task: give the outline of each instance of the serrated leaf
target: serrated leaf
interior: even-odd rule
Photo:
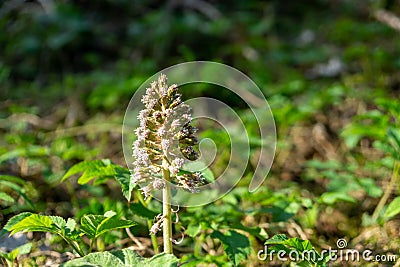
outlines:
[[[63,217],[57,216],[48,216],[57,228],[61,230],[63,228],[65,228],[66,222]]]
[[[11,203],[14,203],[15,201],[11,196],[4,192],[0,192],[0,200]]]
[[[391,218],[399,214],[400,212],[400,197],[396,197],[389,205],[385,212],[384,217],[387,218]]]
[[[176,267],[178,263],[178,258],[171,254],[161,253],[159,254],[158,254],[149,259],[146,259],[145,262],[145,266],[148,267],[158,267],[162,266],[169,267]]]
[[[62,230],[63,235],[75,241],[79,239],[79,234],[77,230],[75,229],[76,227],[76,222],[74,219],[70,218],[69,217],[65,226]]]
[[[67,262],[59,266],[62,267],[86,267],[93,266],[98,267],[107,266],[120,267],[124,267],[128,266],[126,265],[116,256],[107,251],[103,252],[99,252],[91,253],[81,258],[75,259]],[[140,262],[135,263],[139,265]]]
[[[143,218],[151,219],[152,220],[158,213],[149,209],[144,206],[139,202],[137,203],[132,203],[130,204],[130,208],[134,214]]]
[[[325,255],[322,259],[318,252],[314,250],[312,245],[310,241],[301,239],[296,237],[288,239],[286,235],[282,234],[274,235],[271,239],[266,240],[265,245],[274,245],[267,250],[271,251],[275,251],[275,253],[279,251],[285,251],[287,255],[296,250],[300,256],[303,252],[307,252],[307,254],[302,254],[306,256],[309,255],[310,258],[306,258],[307,261],[313,263],[312,267],[313,266],[325,266],[325,264],[329,259],[331,255]],[[303,262],[298,262],[302,266],[310,266],[310,264],[306,264]]]
[[[285,242],[285,241],[289,239],[288,238],[285,234],[279,234],[275,235],[271,238],[267,240],[266,240],[264,244],[281,244]]]
[[[131,198],[131,193],[133,189],[136,185],[131,178],[129,170],[122,168],[116,168],[115,170],[116,172],[114,177],[115,177],[116,180],[120,185],[124,196],[129,202]]]
[[[143,262],[143,258],[142,258],[137,254],[133,251],[129,249],[121,249],[123,250],[111,251],[110,253],[117,257],[123,262],[124,266],[134,266],[142,263]]]
[[[24,212],[14,216],[8,220],[7,224],[5,225],[1,231],[0,236],[0,237],[4,235],[6,233],[10,231],[11,227],[12,227],[24,219],[32,215],[32,213],[30,212]]]
[[[30,216],[23,219],[9,228],[11,235],[21,231],[25,232],[29,231],[30,232],[43,232],[58,233],[58,229],[54,224],[52,220],[49,216],[34,214],[30,215]]]
[[[81,258],[75,259],[67,262],[59,266],[62,267],[97,266],[101,267],[102,266],[123,267],[138,266],[147,266],[143,258],[138,255],[133,251],[129,249],[122,249],[122,250],[91,253]],[[160,265],[157,267],[164,266],[165,265]]]
[[[63,181],[70,177],[74,175],[82,172],[82,174],[78,181],[79,184],[85,184],[95,178],[102,177],[111,177],[115,175],[114,165],[108,160],[93,160],[89,161],[84,161],[74,165],[67,172],[62,178],[61,181]]]
[[[220,240],[223,245],[224,250],[228,257],[233,263],[233,264],[237,266],[243,260],[247,258],[250,254],[251,249],[250,248],[250,243],[249,239],[245,236],[233,230],[229,230],[225,235],[218,231],[214,231],[211,235],[212,238],[216,238]]]
[[[81,220],[81,226],[80,230],[84,233],[90,238],[96,238],[102,234],[111,230],[122,228],[127,228],[136,225],[136,223],[129,220],[125,220],[119,219],[115,217],[115,212],[114,214],[110,213],[106,214],[108,216],[102,215],[84,215]]]

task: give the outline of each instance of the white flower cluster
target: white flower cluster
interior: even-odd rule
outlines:
[[[177,91],[177,85],[167,86],[167,77],[161,74],[157,82],[153,82],[146,92],[142,99],[145,108],[139,113],[138,117],[140,125],[135,131],[137,138],[133,145],[134,168],[132,178],[134,182],[141,185],[143,194],[147,197],[150,195],[152,190],[159,190],[165,187],[165,182],[162,178],[162,170],[168,170],[172,179],[171,181],[180,187],[191,192],[196,192],[198,187],[204,183],[204,179],[200,173],[181,172],[185,159],[194,160],[198,158],[198,154],[192,146],[199,144],[194,134],[197,129],[190,125],[191,119],[191,108],[187,105],[182,103],[181,96]]]

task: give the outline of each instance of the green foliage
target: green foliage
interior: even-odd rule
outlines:
[[[210,237],[219,239],[223,245],[225,253],[227,254],[228,258],[232,261],[235,266],[239,265],[241,261],[247,258],[250,254],[250,242],[248,238],[244,235],[232,230],[230,230],[224,234],[217,230],[212,233]]]
[[[12,250],[11,252],[7,253],[0,251],[0,258],[4,258],[6,260],[7,266],[12,267],[14,266],[14,263],[18,256],[30,253],[32,247],[32,243],[27,243],[25,244],[20,246]]]
[[[26,190],[28,189],[27,183],[22,179],[14,176],[6,175],[0,175],[0,184],[2,188],[5,192],[1,191],[0,192],[0,202],[4,201],[6,205],[14,204],[13,203],[17,200],[13,198],[11,194],[14,193],[23,198],[25,202],[29,205],[31,209],[34,209],[35,207],[32,202],[26,194]]]
[[[0,40],[2,47],[0,58],[0,206],[0,221],[8,222],[0,232],[3,237],[10,229],[25,231],[48,231],[60,236],[50,241],[50,248],[62,252],[71,251],[70,246],[82,256],[90,252],[136,245],[120,227],[136,224],[130,230],[144,245],[154,241],[152,249],[147,247],[146,254],[158,251],[157,236],[149,236],[148,231],[161,207],[157,201],[145,200],[131,181],[129,171],[119,165],[123,160],[120,143],[123,114],[130,98],[137,88],[151,75],[167,66],[186,61],[208,59],[228,64],[242,71],[252,78],[267,97],[277,125],[278,136],[277,153],[268,181],[252,194],[247,191],[255,166],[259,145],[257,122],[245,103],[232,93],[208,84],[191,84],[183,93],[184,100],[199,96],[213,97],[226,103],[238,113],[249,133],[251,156],[242,180],[228,195],[212,204],[199,208],[181,208],[173,233],[184,232],[185,237],[176,254],[183,266],[214,265],[218,266],[247,265],[260,265],[254,254],[269,235],[284,233],[292,237],[303,231],[310,239],[305,241],[289,238],[275,239],[267,246],[279,246],[287,250],[303,250],[313,243],[315,251],[333,244],[338,237],[345,236],[361,245],[383,253],[397,251],[400,246],[396,233],[399,218],[400,104],[399,98],[400,36],[387,25],[375,19],[376,9],[385,9],[396,14],[399,8],[397,1],[336,1],[314,0],[311,5],[301,1],[243,1],[229,2],[207,1],[202,5],[186,2],[167,3],[143,1],[118,0],[114,1],[51,1],[54,5],[46,6],[47,1],[0,1]],[[218,155],[210,167],[203,169],[203,174],[210,183],[223,172],[230,157],[230,146],[232,142],[224,131],[214,125],[200,122],[199,138],[211,138],[217,146]],[[128,265],[129,258],[140,260],[142,264],[149,261],[125,250],[89,254],[116,260],[116,266]],[[337,58],[342,65],[332,76],[320,74],[316,70]],[[31,255],[18,257],[18,263],[35,266],[37,259],[28,259]],[[169,255],[154,257],[155,264],[163,267]],[[94,265],[91,255],[85,260],[77,259],[73,261],[85,265]],[[322,141],[316,135],[317,125],[326,130]],[[243,245],[237,252],[233,240],[242,241]],[[33,248],[37,248],[44,241],[35,239]],[[78,185],[70,182],[72,177],[78,177]],[[119,215],[103,214],[112,209]],[[120,197],[121,190],[129,204]],[[62,217],[35,214],[58,214]],[[62,243],[63,237],[70,247]]]
[[[114,164],[108,159],[101,160],[83,161],[78,163],[69,169],[64,175],[61,180],[63,181],[67,179],[72,176],[82,172],[82,175],[79,177],[78,182],[80,184],[85,184],[95,179],[96,179],[95,184],[99,184],[104,182],[108,179],[113,177],[121,185],[123,194],[125,198],[129,201],[131,197],[132,190],[136,185],[131,181],[130,176],[130,172],[126,169]]]
[[[287,238],[287,236],[283,234],[278,234],[267,240],[266,239],[265,245],[268,245],[268,252],[278,253],[278,251],[284,251],[287,257],[293,251],[298,252],[294,255],[299,255],[300,262],[298,263],[302,266],[327,266],[327,263],[332,255],[322,255],[323,257],[314,249],[310,241],[297,238]],[[305,255],[304,260],[301,255]],[[273,245],[270,248],[269,245]]]
[[[11,218],[4,227],[4,230],[9,231],[11,235],[20,232],[46,232],[59,235],[79,254],[83,257],[83,252],[79,244],[75,242],[79,241],[81,236],[85,235],[91,240],[89,251],[91,251],[95,241],[101,235],[112,230],[123,228],[128,228],[137,224],[136,223],[128,220],[122,220],[115,217],[116,213],[112,211],[108,211],[103,215],[84,215],[81,220],[81,224],[79,230],[76,226],[76,221],[70,218],[66,221],[62,217],[56,216],[50,216],[28,213],[22,213]]]
[[[177,266],[178,260],[174,255],[161,253],[151,258],[143,258],[138,255],[133,251],[129,249],[123,249],[123,250],[100,252],[93,253],[89,254],[84,257],[66,262],[59,266],[64,267],[93,266],[108,266],[123,267],[132,266],[155,267],[163,266],[172,267]]]
[[[400,197],[396,197],[388,206],[385,212],[384,217],[387,218],[391,218],[399,214],[400,212]]]
[[[80,230],[85,234],[91,239],[95,239],[106,232],[115,229],[124,228],[128,228],[137,224],[128,220],[122,220],[115,217],[116,213],[112,211],[108,211],[103,215],[85,215],[81,220],[81,226]]]

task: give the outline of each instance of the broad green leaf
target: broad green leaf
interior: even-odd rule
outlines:
[[[344,192],[326,192],[322,194],[319,199],[320,202],[326,204],[331,205],[337,202],[342,201],[348,202],[355,203],[355,199]]]
[[[288,239],[286,235],[282,234],[278,234],[269,239],[265,241],[265,245],[274,245],[268,249],[270,251],[274,251],[276,252],[281,250],[286,252],[286,255],[289,255],[293,251],[297,251],[299,254],[304,252],[304,257],[310,257],[305,259],[314,266],[326,266],[326,262],[329,260],[330,256],[329,254],[322,258],[318,252],[314,250],[312,245],[310,241],[297,238],[297,237]],[[309,266],[311,265],[304,262],[298,262],[299,266]]]
[[[130,204],[130,208],[135,215],[152,220],[158,213],[145,207],[144,205],[139,202],[137,203],[132,203]]]
[[[4,192],[0,192],[0,200],[12,203],[16,202],[15,201],[12,197]]]
[[[78,184],[85,184],[94,179],[100,177],[111,177],[116,174],[114,166],[109,160],[92,160],[90,161],[84,161],[72,166],[62,178],[61,181],[65,180],[73,175],[77,174],[82,172],[83,173],[78,180]]]
[[[195,237],[200,232],[201,228],[201,224],[197,224],[191,223],[191,225],[190,223],[185,231],[185,235],[186,234],[191,237]]]
[[[140,266],[141,261],[140,261],[129,263],[133,265],[127,265],[123,263],[118,257],[107,251],[103,252],[99,252],[91,253],[81,258],[75,259],[67,262],[59,266],[62,267],[87,267],[92,266],[99,267],[106,266],[119,267],[136,266]]]
[[[60,267],[71,267],[96,266],[100,267],[104,266],[121,267],[129,267],[133,266],[148,267],[177,267],[178,259],[174,255],[162,253],[155,256],[151,258],[143,258],[138,255],[133,251],[129,249],[122,249],[122,250],[91,253],[81,258],[76,259],[72,260],[60,265]]]
[[[32,243],[29,243],[22,245],[16,248],[9,253],[10,256],[13,260],[17,258],[17,256],[27,254],[31,251],[32,245]]]
[[[61,229],[65,228],[66,222],[62,217],[58,216],[48,216],[57,228],[61,230]]]
[[[123,220],[115,217],[115,213],[107,213],[104,215],[84,215],[81,220],[81,226],[80,230],[84,233],[90,238],[96,238],[102,234],[111,230],[116,229],[123,228],[127,228],[136,225],[136,223],[128,220]]]
[[[396,197],[389,205],[385,212],[384,217],[387,218],[391,218],[395,216],[400,213],[400,197]]]
[[[146,259],[145,262],[145,266],[148,267],[159,267],[163,266],[168,267],[174,267],[178,266],[178,258],[171,254],[161,253],[162,254],[158,254],[149,259]]]
[[[129,249],[121,249],[123,250],[111,251],[110,252],[110,253],[117,257],[124,265],[123,266],[136,266],[143,263],[143,258],[142,258],[137,254],[133,251]]]
[[[24,219],[32,215],[32,213],[28,212],[24,212],[17,215],[16,215],[9,219],[7,223],[3,228],[0,233],[0,237],[7,233],[7,232],[11,231],[10,228],[17,224]]]
[[[25,232],[29,231],[30,232],[43,232],[58,233],[59,229],[55,226],[53,221],[52,220],[49,216],[40,215],[36,214],[31,214],[30,216],[23,219],[9,228],[8,230],[11,231],[11,234],[15,234],[15,233],[23,231]]]
[[[285,234],[279,234],[275,235],[271,238],[267,240],[266,240],[264,244],[281,244],[285,242],[285,241],[289,239],[288,238]]]
[[[131,198],[131,194],[133,189],[136,185],[131,178],[129,170],[125,169],[120,167],[115,169],[116,173],[114,177],[120,185],[124,196],[129,202]]]
[[[228,257],[233,263],[235,266],[239,265],[241,261],[245,259],[249,256],[251,251],[250,247],[250,243],[249,239],[245,236],[233,230],[229,230],[225,235],[218,231],[214,231],[211,235],[212,238],[216,238],[220,240],[223,245],[224,250]]]

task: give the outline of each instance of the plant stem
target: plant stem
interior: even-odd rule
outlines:
[[[151,235],[150,234],[153,248],[155,254],[158,254],[159,252],[158,243],[156,235]],[[148,198],[148,201],[144,201],[143,197],[141,193],[138,193],[137,196],[138,199],[141,204],[147,208],[148,206],[148,204],[151,199],[151,197]],[[149,232],[152,226],[152,220],[148,219],[147,222]]]
[[[202,234],[197,238],[195,242],[194,255],[196,257],[200,257],[201,249],[202,249],[201,244],[203,242],[204,238],[204,233],[200,233]]]
[[[171,208],[171,198],[170,177],[170,173],[168,169],[169,168],[164,167],[163,170],[163,177],[165,181],[165,186],[163,190],[163,219],[164,217],[163,226],[163,230],[164,252],[170,254],[174,253],[173,252],[172,243],[172,226],[171,213],[172,215]],[[165,158],[163,161],[163,166],[167,166],[167,161]]]
[[[155,254],[158,254],[159,252],[158,243],[156,235],[152,234],[150,234],[153,248]],[[152,222],[151,220],[147,220],[148,228],[150,230],[152,226]]]
[[[74,243],[74,241],[70,240],[71,239],[65,237],[61,235],[60,235],[75,251],[76,252],[82,257],[85,256],[85,255],[79,246],[79,245]]]
[[[386,203],[396,185],[400,181],[398,181],[400,177],[399,173],[400,171],[400,162],[396,160],[395,159],[394,167],[392,175],[390,182],[385,191],[374,211],[372,217],[376,221],[382,209]]]

